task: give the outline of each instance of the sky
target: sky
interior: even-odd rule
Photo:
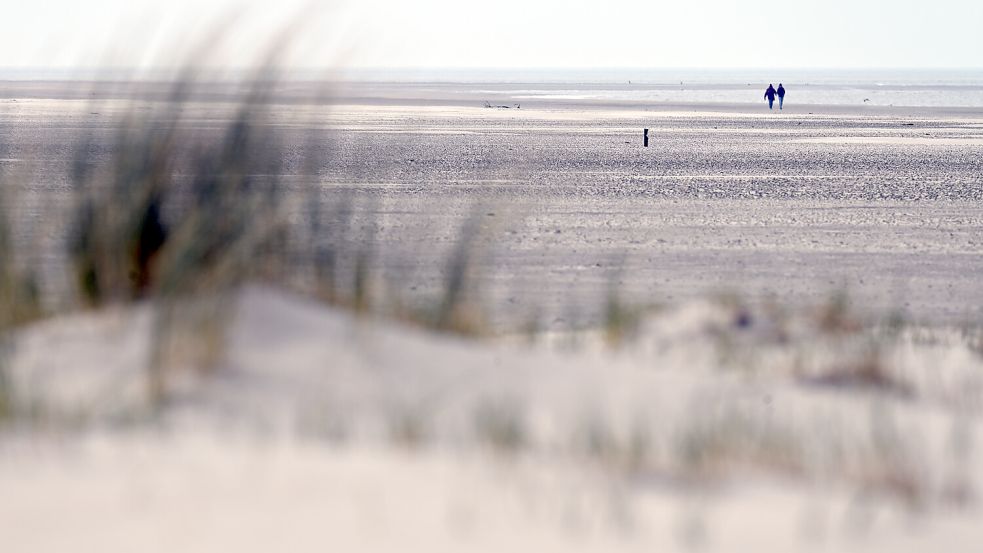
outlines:
[[[983,0],[826,0],[822,1],[674,0],[547,1],[527,0],[411,0],[275,0],[49,0],[9,2],[0,21],[0,68],[147,68],[177,66],[189,61],[216,67],[248,67],[281,40],[289,46],[281,58],[291,67],[316,69],[338,67],[371,68],[710,68],[778,67],[795,68],[983,68]]]

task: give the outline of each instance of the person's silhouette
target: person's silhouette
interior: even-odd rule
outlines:
[[[769,105],[769,109],[773,109],[772,108],[776,94],[776,91],[771,83],[765,92],[764,96],[768,101]]]
[[[780,110],[783,108],[783,101],[785,94],[785,90],[782,84],[781,82],[776,92],[778,97]]]

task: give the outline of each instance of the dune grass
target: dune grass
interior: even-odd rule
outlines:
[[[7,364],[13,345],[12,331],[18,326],[36,319],[42,315],[40,292],[34,272],[25,265],[15,250],[13,236],[14,230],[9,213],[14,187],[4,173],[0,172],[0,422],[12,418],[17,410],[17,395],[14,390],[12,382],[7,373]]]
[[[374,272],[376,252],[372,213],[353,193],[323,188],[317,173],[331,155],[310,146],[298,149],[295,142],[288,145],[270,116],[275,109],[276,71],[267,66],[239,84],[241,91],[234,113],[217,128],[201,129],[187,123],[202,83],[190,69],[173,82],[165,100],[139,102],[113,125],[114,143],[106,155],[94,155],[89,136],[78,136],[70,182],[76,198],[70,225],[69,255],[78,307],[89,308],[148,300],[155,310],[153,345],[148,362],[148,394],[157,405],[167,398],[171,371],[189,369],[205,375],[221,362],[225,328],[240,285],[258,281],[301,292],[327,304],[361,313],[391,317],[439,331],[472,336],[487,334],[487,323],[471,273],[480,228],[478,212],[462,219],[459,234],[443,268],[443,285],[428,306],[400,304],[401,291],[383,289],[383,284],[404,281],[398,275],[383,282]]]

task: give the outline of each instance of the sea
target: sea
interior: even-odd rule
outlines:
[[[912,107],[983,107],[983,69],[944,70],[884,69],[817,70],[801,69],[608,69],[579,70],[559,69],[517,70],[467,70],[461,69],[427,70],[394,69],[390,70],[352,70],[344,73],[346,79],[360,82],[401,83],[417,86],[431,84],[445,92],[455,84],[461,85],[461,94],[495,94],[509,96],[518,100],[554,100],[609,101],[651,103],[760,103],[767,84],[785,85],[790,103],[814,105],[858,105]]]
[[[449,98],[475,100],[485,95],[510,98],[516,101],[570,101],[588,103],[615,102],[649,104],[709,103],[714,104],[759,104],[768,85],[784,84],[788,102],[799,105],[930,107],[983,108],[983,69],[761,69],[557,69],[462,69],[458,68],[418,69],[397,68],[349,69],[288,70],[277,75],[285,82],[302,83],[311,89],[329,89],[337,83],[355,84],[372,96],[373,88],[387,92],[386,98],[405,93],[412,99]],[[107,70],[74,70],[15,68],[0,68],[0,83],[59,81],[167,81],[173,74],[119,69]],[[250,77],[249,71],[226,71],[214,75],[214,82],[235,81]],[[0,96],[5,96],[4,87],[0,85]]]

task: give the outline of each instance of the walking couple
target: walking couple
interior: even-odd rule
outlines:
[[[781,110],[783,105],[783,101],[785,94],[785,90],[781,82],[776,90],[771,83],[765,92],[764,96],[768,101],[769,105],[769,109],[773,109],[773,105],[776,95],[777,95],[779,103],[779,109]]]

